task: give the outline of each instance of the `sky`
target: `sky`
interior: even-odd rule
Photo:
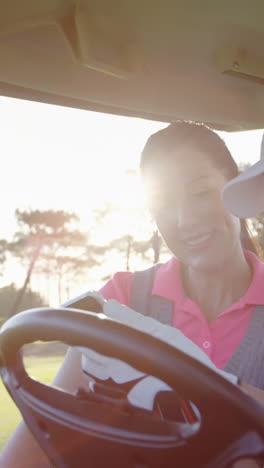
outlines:
[[[122,193],[122,202],[127,205],[138,193],[131,193],[131,189],[123,179],[126,170],[137,168],[140,152],[149,134],[165,125],[160,123],[103,114],[1,97],[1,108],[0,119],[1,127],[2,169],[1,188],[3,204],[2,221],[0,228],[0,238],[13,233],[13,212],[16,207],[45,209],[46,208],[76,210],[85,216],[92,207],[102,204],[104,200],[119,200]]]
[[[99,207],[106,201],[110,201],[121,207],[139,207],[143,199],[143,194],[139,179],[129,177],[129,171],[137,170],[141,151],[149,135],[168,124],[139,119],[117,116],[61,107],[9,98],[0,97],[1,151],[1,185],[2,215],[0,227],[0,238],[10,238],[15,230],[14,212],[16,208],[25,209],[64,209],[68,211],[75,211],[79,214],[83,228],[89,224],[89,218],[92,208]],[[237,161],[253,163],[258,160],[262,130],[246,132],[221,134]],[[120,220],[124,229],[129,229],[124,220]],[[7,275],[8,281],[11,271]]]

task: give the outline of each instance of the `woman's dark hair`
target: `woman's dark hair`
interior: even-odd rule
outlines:
[[[198,149],[208,156],[213,162],[216,168],[222,171],[228,180],[232,179],[240,173],[237,165],[225,143],[217,133],[204,124],[186,121],[176,121],[165,128],[155,133],[149,137],[142,152],[140,166],[143,178],[154,162],[163,159],[169,159],[175,157],[175,150],[177,150],[177,158],[181,151],[187,148],[192,149]],[[259,250],[257,244],[252,238],[245,220],[241,220],[241,240],[243,248],[250,250],[259,255]]]

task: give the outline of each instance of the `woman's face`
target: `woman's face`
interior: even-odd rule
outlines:
[[[196,150],[192,149],[174,157],[151,164],[151,176],[148,169],[147,183],[149,187],[150,199],[150,208],[161,234],[172,253],[186,265],[194,268],[205,269],[219,268],[236,250],[241,253],[240,234],[240,220],[225,210],[221,197],[221,190],[227,180],[223,173],[219,170],[207,156]]]

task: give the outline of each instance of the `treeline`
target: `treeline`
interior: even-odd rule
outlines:
[[[14,284],[0,288],[0,316],[6,318],[13,315],[21,310],[42,305],[49,305],[49,288],[43,296],[32,288],[33,279],[37,277],[46,278],[48,284],[56,285],[57,301],[60,305],[66,298],[71,297],[71,284],[78,281],[86,284],[83,290],[87,289],[86,279],[88,271],[105,264],[111,255],[118,260],[112,268],[111,274],[118,269],[130,270],[135,257],[148,264],[159,262],[161,251],[165,249],[159,236],[153,227],[149,228],[144,239],[139,239],[132,234],[127,234],[114,238],[108,237],[107,242],[97,243],[99,231],[108,232],[116,219],[116,215],[109,205],[94,212],[90,224],[84,232],[80,227],[80,219],[75,213],[71,213],[61,210],[49,210],[45,211],[35,210],[16,210],[15,214],[17,229],[11,240],[0,239],[0,272],[4,280],[5,267],[11,259],[23,267],[24,279],[22,286],[18,289]],[[96,269],[99,279],[105,280],[110,274],[105,273],[105,269]]]
[[[10,312],[13,308],[15,299],[20,292],[16,285],[12,283],[12,284],[0,288],[0,325],[10,316]],[[28,288],[22,296],[20,304],[18,305],[17,312],[33,308],[38,307],[46,306],[47,304],[44,299],[39,293],[35,292]]]

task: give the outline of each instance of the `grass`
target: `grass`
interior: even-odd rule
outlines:
[[[21,415],[6,390],[1,380],[0,383],[0,452],[17,425],[21,420]],[[62,356],[50,356],[46,357],[44,356],[38,357],[28,356],[25,360],[25,364],[28,374],[38,380],[44,383],[50,383],[57,372],[63,358]]]

